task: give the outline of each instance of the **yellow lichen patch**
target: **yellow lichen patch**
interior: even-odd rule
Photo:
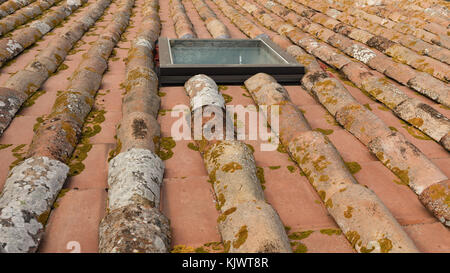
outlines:
[[[345,234],[348,240],[352,246],[354,248],[360,239],[360,234],[359,236],[358,232],[354,231],[349,231]]]
[[[417,139],[426,140],[432,140],[432,139],[419,130],[415,128],[414,127],[409,125],[402,121],[400,122],[404,125],[401,126],[412,136]]]
[[[230,249],[231,245],[231,241],[225,241],[224,244],[224,253],[228,253]]]
[[[371,253],[374,249],[375,251],[375,246],[373,246],[373,247],[369,249],[363,246],[361,246],[359,250],[361,253]]]
[[[233,242],[233,248],[237,249],[238,248],[243,244],[244,244],[248,236],[248,233],[247,226],[245,225],[241,227],[237,234],[235,234],[236,241],[235,239]]]
[[[352,217],[353,207],[349,206],[347,206],[347,209],[344,213],[344,217],[349,218],[351,218]]]
[[[304,164],[308,162],[311,158],[310,157],[310,153],[308,152],[303,154],[305,155],[301,158],[298,158],[297,161],[299,164]]]
[[[225,203],[226,201],[225,197],[223,193],[220,193],[217,198],[216,208],[219,210],[221,210],[221,209]]]
[[[399,177],[402,182],[402,184],[409,185],[410,180],[409,177],[408,172],[409,174],[409,168],[405,170],[402,170],[397,167],[392,167],[391,170],[397,177]]]
[[[214,184],[216,181],[216,174],[217,168],[215,168],[209,173],[208,177],[209,175],[209,178],[207,182],[212,183],[210,184]]]
[[[376,156],[379,160],[383,162],[384,160],[384,153],[382,152],[378,152],[377,151]]]
[[[329,180],[329,176],[327,175],[322,175],[319,177],[319,181],[324,182]]]
[[[353,174],[354,174],[360,171],[361,170],[361,166],[356,162],[345,162],[346,166],[352,175]]]
[[[409,119],[408,122],[413,125],[417,127],[418,127],[422,126],[424,121],[422,120],[424,119],[418,118],[417,117],[415,118]]]
[[[324,201],[325,201],[326,195],[325,191],[319,191],[318,194],[320,198]]]
[[[312,162],[314,167],[316,171],[321,171],[325,169],[330,163],[330,162],[324,160],[326,160],[325,156],[321,155],[317,160],[315,160]]]
[[[315,59],[314,57],[310,55],[305,54],[303,55],[298,55],[295,57],[297,61],[301,64],[305,66],[308,66],[311,62],[315,61]]]
[[[229,209],[224,212],[218,217],[217,222],[219,223],[225,221],[226,217],[236,211],[236,207],[233,207]]]
[[[328,208],[333,208],[333,203],[331,198],[330,198],[325,202],[325,206]]]
[[[393,248],[392,241],[386,238],[385,238],[378,240],[379,246],[380,244],[380,249],[381,253],[387,253]]]
[[[450,195],[446,190],[446,189],[443,185],[439,184],[436,183],[436,184],[431,185],[427,190],[431,199],[434,201],[439,199],[443,200],[446,205],[450,207]]]
[[[229,163],[228,163],[222,166],[222,171],[226,172],[230,172],[233,173],[237,170],[241,170],[242,168],[242,167],[239,163],[235,162],[231,162]]]

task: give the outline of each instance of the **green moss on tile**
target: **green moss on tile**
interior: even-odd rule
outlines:
[[[292,166],[290,165],[285,167],[288,169],[290,173],[294,173],[296,168],[294,167],[296,166]]]
[[[232,100],[233,99],[232,96],[231,96],[227,94],[222,94],[223,97],[225,101],[225,103],[230,103]]]
[[[366,107],[368,110],[372,111],[372,109],[368,103],[367,103],[362,106]]]
[[[246,145],[251,151],[253,154],[255,151],[255,150],[253,146],[249,144],[246,144]]]
[[[295,242],[293,246],[293,252],[296,253],[307,253],[308,249],[306,245],[300,242]]]
[[[341,235],[342,233],[342,231],[338,229],[322,229],[321,228],[320,233],[325,234],[330,236],[335,235]]]
[[[5,149],[13,145],[14,144],[0,144],[0,150]]]
[[[172,149],[176,146],[176,142],[174,141],[172,137],[163,137],[161,138],[160,139],[160,150],[158,151],[158,155],[162,160],[166,160],[170,159],[173,155],[173,153]]]
[[[288,235],[288,238],[292,240],[302,240],[309,237],[314,231],[312,230],[305,230],[307,231],[294,232]]]
[[[199,147],[193,143],[191,142],[187,144],[187,147],[192,150],[195,151],[199,151]]]
[[[19,144],[19,145],[12,149],[11,151],[16,160],[10,164],[9,169],[10,170],[16,166],[20,163],[25,159],[26,149],[23,149],[28,145],[24,144]]]
[[[316,128],[313,130],[321,133],[325,135],[330,135],[335,131],[331,129],[329,129]]]
[[[28,107],[29,107],[35,104],[36,100],[41,96],[47,92],[44,90],[39,90],[35,92],[34,93],[34,94],[26,100],[24,104],[22,105],[21,109]]]
[[[265,189],[265,185],[264,185],[266,181],[265,180],[264,173],[264,169],[261,167],[256,167],[256,173],[257,177],[261,184],[261,186],[263,190]]]

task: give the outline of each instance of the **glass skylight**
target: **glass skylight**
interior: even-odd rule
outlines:
[[[175,39],[159,38],[159,49],[160,65],[158,68],[159,78],[162,85],[179,84],[184,84],[185,81],[196,74],[205,74],[211,77],[218,83],[241,84],[248,78],[257,73],[262,72],[270,74],[280,82],[289,84],[290,83],[299,84],[300,80],[304,73],[304,68],[292,57],[276,45],[266,38],[256,39]]]

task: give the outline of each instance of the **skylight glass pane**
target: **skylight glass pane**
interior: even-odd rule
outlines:
[[[200,45],[187,46],[180,44],[172,46],[172,55],[174,64],[282,64],[287,63],[276,54],[274,54],[268,47],[256,45],[250,46],[239,46],[237,43],[229,46],[215,46],[206,44],[206,45],[198,44]]]
[[[273,76],[277,81],[286,84],[298,84],[304,73],[304,67],[298,63],[295,59],[281,48],[272,42],[267,37],[263,37],[256,39],[171,39],[160,37],[158,44],[158,56],[159,63],[157,67],[158,77],[161,85],[172,85],[177,84],[182,85],[191,77],[198,74],[206,74],[219,84],[241,84],[248,78],[257,73],[266,73]]]

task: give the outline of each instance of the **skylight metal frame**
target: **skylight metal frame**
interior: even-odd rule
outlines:
[[[219,84],[243,84],[244,81],[255,74],[262,72],[271,75],[279,82],[283,84],[293,84],[298,85],[305,72],[304,67],[300,64],[290,55],[269,39],[264,37],[257,39],[172,39],[160,37],[158,41],[159,53],[159,65],[157,69],[160,84],[164,86],[171,85],[182,85],[191,77],[198,74],[206,74]],[[238,48],[240,43],[242,47],[247,43],[259,43],[285,63],[275,64],[174,64],[171,47],[171,43],[176,43],[178,42],[184,42],[196,44],[207,43],[235,43]]]

